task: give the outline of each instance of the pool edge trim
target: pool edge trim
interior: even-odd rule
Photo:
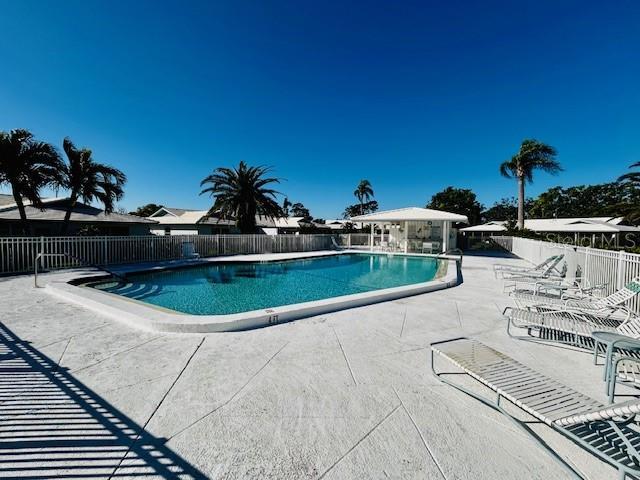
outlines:
[[[177,333],[207,333],[246,330],[279,324],[318,315],[435,291],[456,286],[462,282],[462,275],[458,261],[451,257],[439,258],[447,263],[447,272],[442,276],[426,282],[319,300],[239,313],[223,315],[194,315],[157,309],[141,302],[134,302],[120,296],[85,287],[71,284],[75,279],[47,284],[45,290],[50,294],[136,328],[154,332]],[[84,275],[83,280],[92,280]],[[405,254],[393,254],[401,257]]]

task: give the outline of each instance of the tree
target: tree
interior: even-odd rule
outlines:
[[[483,206],[477,201],[476,195],[471,189],[461,189],[450,186],[441,191],[433,195],[430,202],[425,207],[429,208],[446,211],[467,216],[471,225],[475,225],[480,223]]]
[[[482,222],[493,221],[516,221],[518,212],[518,203],[517,198],[513,197],[508,198],[503,198],[499,201],[494,203],[493,206],[487,209],[481,213]],[[534,200],[528,197],[525,201],[525,212],[529,211]]]
[[[292,205],[288,198],[286,196],[283,201],[282,209],[283,211],[283,215],[286,217],[290,216],[289,215],[289,210]]]
[[[640,172],[636,171],[634,172],[629,172],[619,177],[617,181],[620,183],[629,183],[635,186],[640,186]],[[629,166],[629,168],[633,168],[640,167],[640,162],[636,162]]]
[[[61,168],[61,158],[53,145],[36,140],[31,132],[23,129],[15,129],[8,132],[0,131],[0,185],[7,185],[11,187],[13,197],[19,212],[23,233],[28,236],[30,230],[25,210],[24,199],[30,201],[32,205],[38,208],[42,208],[42,202],[40,191],[44,186],[56,186],[60,181],[59,172]]]
[[[567,188],[554,187],[540,194],[538,198],[533,201],[530,210],[531,215],[537,218],[557,218],[611,216],[625,216],[634,209],[636,205],[640,204],[640,190],[636,188],[630,183],[605,183],[606,184],[572,186]]]
[[[370,201],[374,195],[373,189],[369,180],[363,179],[359,183],[354,192],[354,196],[358,199],[361,209],[360,215],[364,215],[364,203]]]
[[[100,202],[104,209],[105,213],[109,214],[113,212],[116,206],[116,202],[122,199],[124,192],[123,188],[126,182],[126,177],[123,172],[109,165],[98,163],[93,159],[91,150],[86,148],[78,149],[68,137],[63,140],[63,148],[68,160],[61,170],[61,186],[70,191],[69,200],[65,214],[61,231],[63,235],[67,232],[71,214],[80,199],[84,203]]]
[[[276,200],[277,191],[269,187],[270,185],[280,183],[280,179],[268,176],[272,169],[264,166],[250,167],[242,160],[236,168],[219,167],[201,181],[200,186],[205,187],[200,193],[201,195],[206,193],[215,198],[214,204],[208,213],[224,219],[234,219],[239,230],[244,234],[255,233],[256,229],[256,214],[271,219],[284,216],[282,209]]]
[[[621,186],[630,187],[636,192],[640,191],[640,172],[637,171],[633,172],[629,172],[619,177],[617,181]],[[625,215],[628,221],[636,223],[640,220],[640,207],[638,206],[638,202],[634,202],[626,211]],[[633,168],[640,167],[640,161],[632,164],[629,168]]]
[[[306,219],[311,219],[310,211],[303,204],[299,202],[298,202],[291,205],[290,210],[291,216],[298,217],[302,217]]]
[[[360,215],[369,214],[374,212],[378,210],[378,201],[372,200],[362,204],[358,204],[350,205],[346,207],[343,213],[343,218],[348,219]]]
[[[134,211],[129,212],[129,214],[134,215],[141,217],[148,217],[162,208],[163,208],[163,205],[153,203],[149,203],[139,207]]]
[[[537,170],[541,170],[552,174],[556,174],[562,170],[561,166],[556,160],[557,153],[555,148],[533,139],[525,139],[522,143],[518,152],[509,160],[502,163],[499,169],[501,174],[507,178],[516,178],[518,183],[518,228],[524,229],[524,221],[525,183],[531,183],[533,180],[533,173]]]

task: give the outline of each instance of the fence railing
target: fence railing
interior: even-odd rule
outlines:
[[[338,244],[342,247],[349,248],[355,248],[370,247],[371,238],[370,234],[366,233],[353,233],[349,234],[340,234],[336,235],[336,240]]]
[[[181,259],[183,254],[183,243],[192,241],[195,251],[202,257],[242,254],[301,252],[331,249],[333,244],[331,235],[205,235],[160,236],[145,236],[58,237],[0,237],[0,274],[33,272],[37,254],[44,254],[41,266],[47,270],[77,267],[84,264],[104,265]],[[62,254],[56,256],[48,254]]]
[[[502,247],[516,255],[537,265],[552,255],[564,254],[568,269],[567,278],[580,278],[587,285],[606,285],[600,294],[607,295],[621,288],[632,279],[640,275],[640,255],[619,251],[614,251],[554,243],[517,237],[494,236],[493,240]],[[636,297],[627,304],[635,313],[640,313],[640,299]]]

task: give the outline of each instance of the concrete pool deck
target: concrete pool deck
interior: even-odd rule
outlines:
[[[492,264],[521,260],[466,255],[463,264],[464,283],[457,287],[244,332],[200,334],[162,334],[137,330],[33,288],[33,276],[0,278],[2,341],[0,348],[0,477],[146,478],[173,478],[178,475],[200,478],[344,479],[564,479],[570,477],[531,440],[496,412],[433,378],[428,363],[429,342],[465,335],[473,337],[594,398],[605,401],[601,367],[593,365],[590,354],[508,338],[501,310],[512,303],[501,291],[501,282],[493,278]],[[532,428],[590,479],[616,479],[614,470],[545,426],[533,423]],[[43,284],[56,280],[60,274],[46,274],[40,279]]]

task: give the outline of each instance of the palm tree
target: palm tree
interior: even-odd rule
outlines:
[[[24,199],[29,200],[34,207],[42,208],[42,202],[40,194],[40,189],[48,185],[54,186],[58,184],[61,165],[61,158],[53,145],[36,140],[31,132],[23,129],[15,129],[8,132],[0,131],[0,185],[7,185],[11,187],[14,200],[17,206],[21,221],[23,233],[27,236],[30,230],[25,211]]]
[[[374,195],[371,183],[370,184],[369,180],[364,179],[359,182],[357,187],[354,192],[354,196],[359,200],[361,210],[360,214],[363,215],[364,213],[364,201],[369,202]]]
[[[255,233],[256,229],[256,214],[271,219],[284,216],[282,208],[276,201],[276,196],[279,192],[267,187],[271,184],[280,183],[280,179],[267,176],[272,169],[264,166],[250,167],[242,160],[237,168],[219,167],[201,181],[201,187],[209,185],[200,192],[201,195],[206,193],[215,198],[214,204],[208,213],[224,219],[235,219],[238,228],[242,234]]]
[[[617,180],[618,182],[629,183],[635,186],[640,186],[640,172],[629,172],[620,176]],[[640,167],[640,162],[636,162],[629,166],[629,168],[633,168]]]
[[[90,203],[96,200],[103,205],[105,213],[109,214],[114,211],[116,204],[124,195],[123,188],[127,178],[123,172],[111,166],[94,161],[91,149],[78,149],[67,136],[63,142],[63,148],[68,160],[61,170],[62,179],[61,186],[70,191],[69,199],[61,231],[63,235],[67,232],[71,214],[80,199],[83,203]]]
[[[545,144],[534,139],[524,139],[517,154],[513,156],[510,160],[503,162],[500,166],[500,173],[507,178],[516,178],[518,182],[518,229],[524,229],[524,221],[525,182],[533,182],[533,171],[541,170],[554,175],[563,170],[561,166],[555,159],[557,153],[554,147]]]
[[[286,196],[283,201],[282,209],[284,217],[289,217],[290,212],[289,211],[290,207],[291,209],[292,204]]]

